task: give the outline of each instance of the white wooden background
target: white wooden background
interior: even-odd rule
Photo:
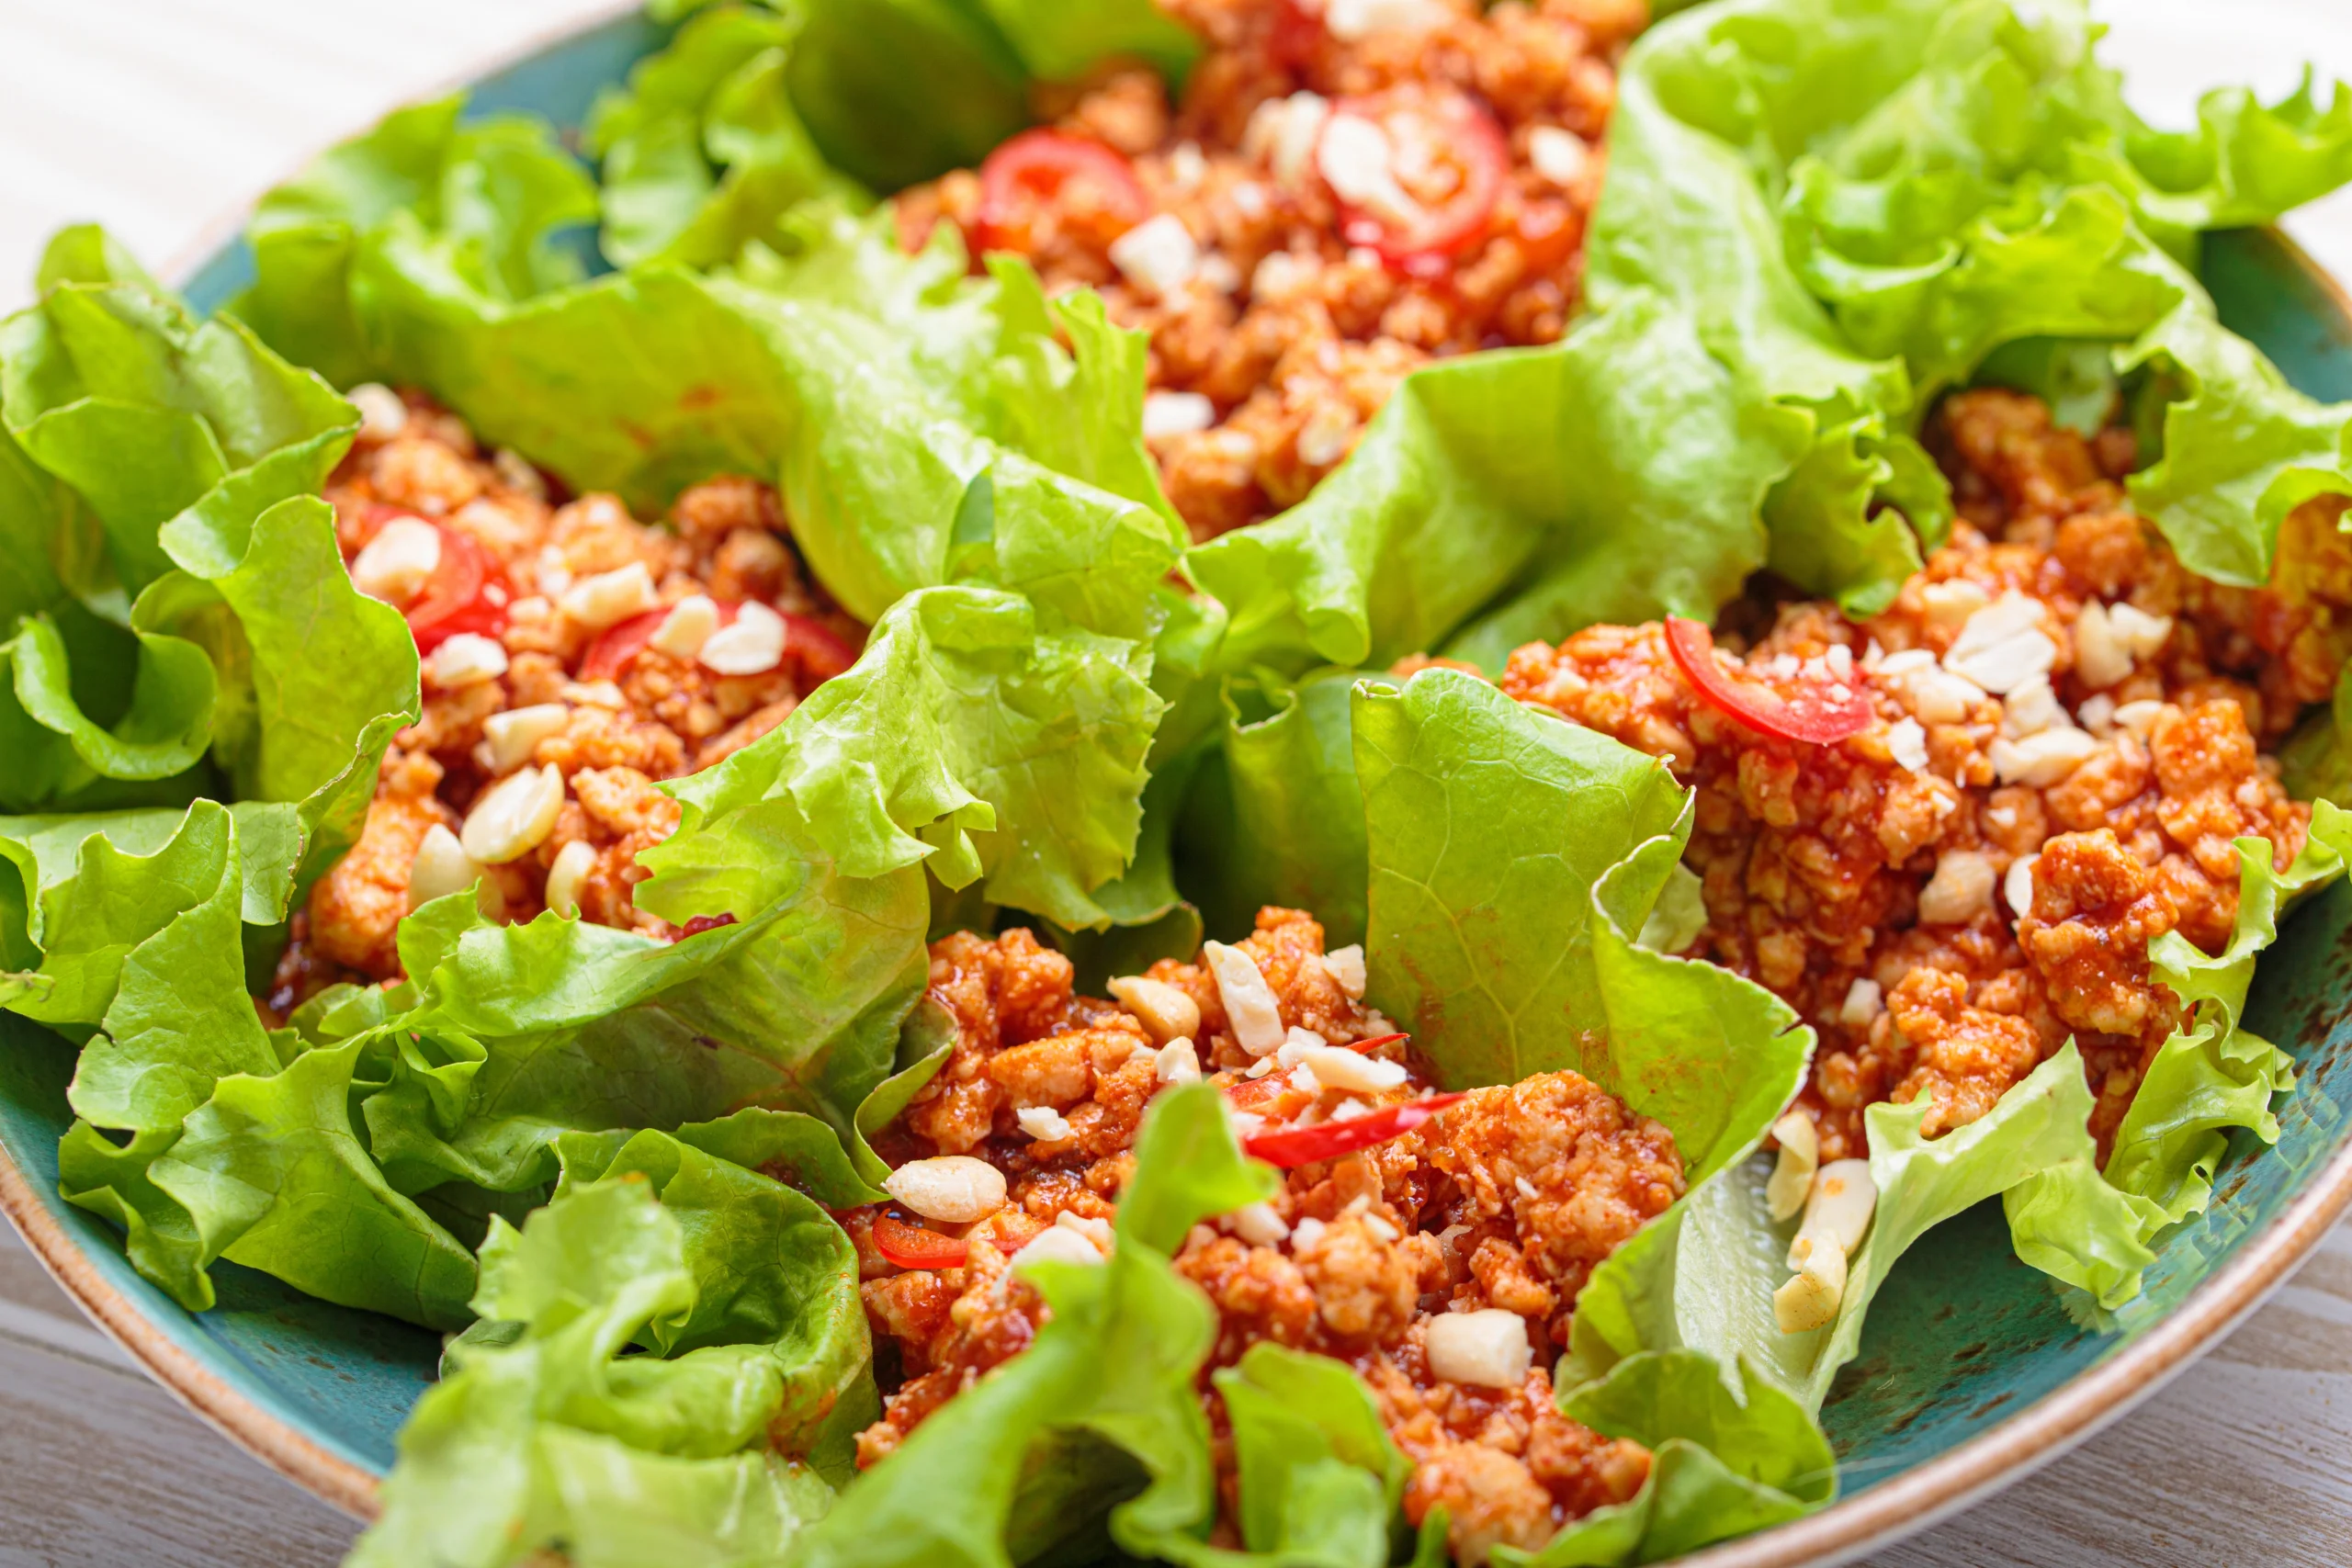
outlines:
[[[0,310],[25,302],[40,241],[59,223],[99,218],[153,265],[175,259],[213,220],[297,164],[303,153],[466,72],[472,63],[604,6],[594,0],[0,0]],[[1973,1510],[1872,1560],[1873,1568],[2174,1568],[2352,1563],[2352,1230],[2340,1231],[2261,1313],[2154,1400],[2069,1457]],[[10,1233],[0,1227],[0,1568],[322,1568],[335,1562],[354,1528],[222,1440],[151,1383],[76,1312]],[[2302,58],[2352,78],[2352,0],[2096,0],[2144,113],[2177,120],[2206,85],[2250,80],[2272,94],[2290,85]],[[2352,276],[2352,197],[2337,197],[2289,225],[2342,276]]]

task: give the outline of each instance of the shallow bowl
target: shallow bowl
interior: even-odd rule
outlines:
[[[1810,1518],[1689,1558],[1690,1568],[1781,1568],[1841,1562],[1922,1527],[2047,1461],[2116,1417],[2211,1346],[2291,1272],[2352,1198],[2352,891],[2340,886],[2297,912],[2261,966],[2246,1023],[2295,1054],[2301,1081],[2280,1112],[2283,1134],[2274,1151],[2240,1134],[2208,1213],[2167,1237],[2142,1299],[2113,1316],[2071,1314],[2047,1280],[2013,1258],[1996,1202],[1930,1232],[1902,1261],[1873,1307],[1860,1357],[1840,1377],[1822,1414],[1842,1461],[1843,1499]],[[190,1314],[134,1273],[113,1230],[58,1197],[57,1142],[71,1122],[63,1093],[74,1066],[68,1043],[13,1015],[0,1015],[0,1206],[67,1292],[138,1360],[208,1420],[297,1483],[355,1516],[370,1517],[400,1424],[435,1374],[440,1341],[425,1330],[309,1299],[266,1276],[224,1262],[214,1266],[220,1305]],[[2297,387],[2331,401],[2352,398],[2352,299],[2275,231],[2245,231],[2211,237],[2202,271],[2227,322],[2266,350]],[[537,47],[472,80],[472,113],[521,108],[576,129],[596,94],[662,42],[664,30],[628,14]],[[251,254],[234,237],[216,238],[175,277],[199,310],[220,307],[251,277]]]

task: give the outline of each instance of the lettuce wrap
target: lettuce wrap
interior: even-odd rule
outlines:
[[[2151,957],[2188,1009],[2102,1164],[2078,1054],[2054,1055],[1975,1123],[1925,1140],[1923,1102],[1869,1111],[1878,1213],[1832,1325],[1784,1336],[1771,1314],[1791,1227],[1770,1221],[1756,1149],[1804,1080],[1813,1032],[1771,993],[1683,952],[1704,919],[1684,867],[1694,805],[1663,764],[1451,671],[1366,675],[1424,650],[1497,669],[1516,645],[1599,622],[1713,614],[1764,569],[1860,616],[1883,607],[1951,525],[1951,496],[1918,439],[1935,397],[1977,382],[2026,387],[2087,423],[2128,408],[2143,445],[2129,492],[2191,571],[2241,586],[2267,581],[2287,512],[2352,490],[2346,411],[2305,400],[2218,320],[2194,273],[2199,233],[2261,221],[2352,177],[2352,96],[2213,95],[2191,130],[2155,131],[2124,107],[2078,0],[1720,0],[1661,21],[1625,60],[1583,315],[1558,344],[1457,357],[1408,377],[1345,465],[1284,516],[1190,548],[1141,440],[1147,345],[1085,291],[1049,299],[1023,261],[969,262],[951,224],[904,255],[880,197],[986,152],[1031,121],[1033,93],[1126,56],[1181,82],[1198,46],[1143,0],[808,0],[661,8],[675,36],[597,103],[576,159],[550,125],[447,99],[398,112],[265,198],[252,226],[256,280],[228,314],[198,321],[94,229],[59,236],[35,307],[0,324],[0,528],[12,530],[0,723],[19,762],[0,784],[0,1002],[82,1047],[62,1167],[68,1197],[121,1226],[136,1266],[194,1311],[226,1258],[324,1298],[458,1333],[355,1562],[968,1565],[1138,1559],[1242,1568],[1442,1562],[1443,1520],[1404,1526],[1405,1461],[1344,1365],[1262,1344],[1211,1377],[1238,1467],[1235,1542],[1222,1539],[1202,1380],[1215,1314],[1168,1265],[1190,1227],[1269,1191],[1206,1088],[1156,1102],[1103,1266],[1035,1265],[1053,1315],[1033,1346],[934,1414],[884,1466],[857,1478],[849,1440],[877,1406],[854,1250],[826,1213],[879,1198],[870,1141],[945,1058],[924,943],[947,930],[1038,922],[1093,982],[1295,903],[1366,949],[1371,992],[1452,1088],[1572,1068],[1672,1131],[1691,1187],[1593,1276],[1554,1386],[1569,1416],[1654,1451],[1645,1489],[1504,1565],[1652,1562],[1798,1517],[1835,1496],[1836,1461],[1815,1416],[1890,1269],[1935,1224],[1998,1194],[2020,1258],[2109,1307],[2131,1298],[2163,1230],[2205,1206],[2228,1128],[2272,1138],[2292,1064],[2240,1022],[2254,965],[2289,901],[2341,871],[2352,828],[2323,801],[2306,853],[2284,873],[2245,840],[2234,940],[2212,958],[2169,936]],[[720,470],[774,481],[813,575],[875,632],[858,662],[718,768],[668,785],[684,811],[636,900],[668,921],[733,917],[676,943],[557,918],[501,926],[459,892],[402,922],[401,982],[327,990],[274,1030],[251,1007],[298,899],[356,837],[386,743],[419,711],[415,652],[400,615],[351,589],[319,491],[358,424],[336,389],[372,378],[418,386],[575,489],[614,489],[642,513]],[[2290,761],[2317,789],[2346,774],[2335,732],[2318,727]]]

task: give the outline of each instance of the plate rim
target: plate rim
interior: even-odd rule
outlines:
[[[2352,1206],[2352,1141],[2347,1141],[2282,1213],[2245,1241],[2235,1257],[2121,1351],[1976,1436],[1894,1478],[1799,1519],[1672,1560],[1682,1568],[1828,1568],[1918,1532],[2049,1464],[2132,1409],[2207,1352],[2276,1291]],[[288,1480],[363,1524],[379,1514],[381,1478],[313,1440],[221,1378],[151,1319],[101,1273],[0,1145],[0,1208],[46,1271],[95,1325],[194,1414]],[[641,10],[641,0],[608,0],[440,77],[422,96],[462,90],[571,39]],[[172,254],[157,274],[175,289],[243,232],[266,186],[223,210]],[[2261,230],[2291,264],[2332,300],[2341,321],[2352,327],[2352,291],[2278,224]],[[286,171],[288,178],[318,154],[314,150]]]

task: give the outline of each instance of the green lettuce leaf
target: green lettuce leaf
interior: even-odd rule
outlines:
[[[57,282],[40,305],[0,325],[0,530],[13,557],[0,607],[12,623],[4,649],[14,677],[0,696],[0,731],[14,738],[19,761],[0,795],[15,809],[185,800],[199,790],[298,802],[320,837],[315,870],[355,837],[383,745],[417,711],[413,650],[399,614],[356,592],[344,571],[326,507],[310,497],[351,440],[356,414],[316,378],[282,361],[234,321],[198,322],[125,265],[107,240],[70,231],[58,241]]]
[[[2210,958],[2174,935],[2151,944],[2157,973],[2191,1008],[2189,1022],[2158,1051],[2101,1174],[2088,1124],[2093,1100],[2072,1042],[2009,1090],[1986,1116],[1929,1140],[1919,1135],[1928,1102],[1874,1104],[1865,1113],[1877,1203],[1870,1231],[1852,1259],[1837,1318],[1827,1326],[1798,1335],[1779,1332],[1770,1296],[1790,1273],[1784,1258],[1797,1222],[1772,1223],[1762,1190],[1770,1167],[1759,1159],[1723,1170],[1603,1264],[1580,1297],[1564,1376],[1598,1377],[1630,1356],[1690,1347],[1746,1365],[1814,1409],[1858,1348],[1868,1306],[1898,1258],[1926,1231],[1991,1196],[2002,1196],[2019,1258],[2112,1308],[2135,1296],[2159,1232],[2205,1206],[2229,1128],[2245,1126],[2267,1140],[2278,1134],[2271,1100],[2291,1083],[2291,1062],[2237,1021],[2257,953],[2273,940],[2282,903],[2339,873],[2352,820],[2324,801],[2315,807],[2312,843],[2287,874],[2273,873],[2267,843],[2242,840],[2241,916],[2226,952]]]
[[[2337,82],[2324,111],[2318,104],[2308,69],[2297,91],[2275,105],[2265,106],[2245,88],[2217,89],[2201,97],[2195,129],[2164,132],[2133,119],[2126,123],[2126,149],[2132,166],[2147,187],[2138,193],[2139,207],[2152,219],[2189,231],[2258,226],[2352,181],[2352,92]]]
[[[247,232],[255,254],[256,281],[232,308],[274,349],[342,387],[395,370],[367,327],[372,288],[361,258],[395,231],[453,288],[492,301],[519,301],[577,281],[587,270],[582,257],[558,242],[564,227],[594,221],[598,209],[593,185],[544,124],[521,116],[499,116],[462,124],[463,98],[453,96],[397,109],[372,130],[323,153],[303,173],[263,197]]]
[[[1180,80],[1203,49],[1199,39],[1150,0],[978,0],[978,7],[994,21],[1031,74],[1048,82],[1072,82],[1106,60],[1137,61],[1153,66],[1172,82]]]
[[[451,1344],[443,1382],[428,1393],[401,1439],[400,1460],[385,1485],[383,1515],[355,1549],[353,1563],[509,1564],[560,1544],[575,1561],[625,1568],[773,1561],[799,1529],[823,1513],[846,1469],[846,1436],[875,1411],[854,1255],[846,1236],[803,1195],[680,1138],[642,1133],[616,1149],[573,1146],[560,1193],[518,1231],[498,1218],[481,1251],[478,1326]]]
[[[1637,621],[1667,612],[1710,615],[1767,557],[1767,536],[1757,513],[1766,492],[1804,450],[1804,420],[1748,397],[1694,333],[1689,317],[1655,297],[1632,292],[1550,348],[1481,354],[1427,367],[1408,378],[1373,422],[1355,452],[1300,505],[1271,523],[1230,533],[1190,553],[1186,572],[1230,615],[1221,664],[1298,671],[1317,664],[1385,666],[1406,653],[1441,649],[1498,671],[1514,646],[1603,620]]]
[[[844,875],[811,840],[786,802],[712,826],[686,829],[663,846],[662,874],[639,886],[639,901],[681,922],[695,914],[744,911],[736,922],[676,943],[548,915],[518,927],[489,922],[462,893],[427,906],[403,924],[400,942],[413,995],[390,1021],[364,1014],[351,1022],[386,1036],[398,1050],[386,1087],[363,1107],[372,1147],[395,1188],[416,1194],[454,1180],[498,1192],[530,1192],[553,1178],[562,1134],[678,1128],[754,1103],[848,1134],[855,1110],[891,1070],[901,1019],[919,996],[927,973],[925,896],[921,874],[906,867],[869,880]]]
[[[1812,452],[1781,480],[1767,507],[1775,570],[1861,615],[1883,606],[1916,559],[1897,516],[1932,544],[1949,517],[1949,499],[1911,441],[1911,428],[1939,390],[1964,381],[2006,344],[2039,337],[2126,344],[2124,368],[2175,362],[2192,400],[2210,366],[2215,389],[2174,412],[2186,447],[2165,449],[2169,474],[2134,491],[2193,568],[2243,582],[2262,581],[2284,494],[2345,489],[2340,418],[2291,398],[2252,349],[2222,333],[2189,273],[2202,228],[2264,221],[2352,176],[2352,99],[2321,113],[2308,89],[2268,109],[2241,92],[2211,96],[2194,132],[2154,133],[2132,115],[2091,51],[2097,33],[2079,0],[2026,9],[2001,0],[1730,0],[1662,21],[1627,56],[1611,134],[1610,177],[1588,249],[1590,295],[1600,309],[1639,290],[1666,296],[1697,321],[1700,336],[1751,393],[1813,420]],[[2256,440],[2224,439],[2222,403],[2243,398],[2229,430]]]
[[[280,1057],[253,1011],[246,988],[245,931],[283,919],[305,840],[295,807],[263,803],[232,809],[207,800],[187,810],[0,820],[0,851],[16,867],[4,934],[11,968],[27,972],[9,1007],[85,1043],[68,1097],[78,1117],[60,1153],[64,1196],[123,1226],[133,1265],[187,1306],[209,1306],[213,1295],[204,1270],[217,1255],[185,1206],[150,1180],[150,1166],[177,1140],[185,1116],[209,1100],[220,1077],[278,1071]]]
[[[687,809],[680,840],[707,829],[756,835],[768,817],[783,811],[800,820],[850,875],[876,876],[923,863],[949,888],[984,877],[989,900],[1036,911],[1069,928],[1101,926],[1111,918],[1091,895],[1118,875],[1133,853],[1140,823],[1145,760],[1161,704],[1148,687],[1149,646],[1076,629],[1047,630],[1028,601],[996,589],[929,589],[905,599],[878,624],[857,667],[822,686],[775,730],[712,770],[671,787]],[[676,840],[645,857],[658,871],[676,862]]]
[[[772,214],[734,276],[706,276],[665,263],[662,245],[631,272],[573,285],[540,270],[485,269],[484,248],[538,257],[571,209],[550,197],[495,234],[440,190],[485,180],[511,155],[521,184],[574,177],[558,152],[455,120],[455,104],[439,106],[426,181],[358,177],[423,134],[401,116],[331,154],[282,201],[333,254],[341,282],[289,278],[298,299],[334,298],[353,344],[339,368],[429,387],[488,440],[525,450],[576,489],[615,489],[639,511],[659,510],[680,488],[722,470],[775,479],[803,551],[829,592],[867,621],[914,589],[971,580],[1027,592],[1044,609],[1097,631],[1148,635],[1147,603],[1184,545],[1139,439],[1145,352],[1140,335],[1111,328],[1091,294],[1049,302],[1026,265],[1001,258],[987,280],[971,280],[952,231],[914,258],[899,254],[887,212],[860,220],[822,201]],[[644,142],[680,136],[672,71],[691,76],[733,48],[763,43],[745,71],[776,53],[781,22],[729,9],[700,17],[631,100],[612,100],[600,120],[618,161],[665,157]],[[266,309],[271,231],[256,231],[264,280],[245,304],[271,339],[326,357],[309,331]],[[731,208],[708,221],[743,220]]]
[[[1651,1472],[1634,1498],[1590,1512],[1536,1554],[1501,1548],[1494,1560],[1506,1568],[1559,1568],[1658,1562],[1787,1521],[1827,1504],[1836,1495],[1836,1458],[1804,1405],[1742,1363],[1735,1387],[1711,1357],[1686,1349],[1640,1353],[1618,1362],[1607,1375],[1573,1391],[1563,1402],[1568,1415],[1608,1436],[1634,1438],[1653,1450]]]
[[[1690,829],[1690,798],[1660,761],[1510,698],[1478,679],[1443,669],[1422,671],[1397,690],[1365,682],[1355,687],[1353,737],[1372,870],[1367,945],[1371,999],[1409,1031],[1449,1086],[1512,1083],[1537,1072],[1573,1069],[1672,1130],[1693,1184],[1750,1151],[1799,1087],[1813,1035],[1777,997],[1722,968],[1658,953],[1634,940],[1674,877]]]
[[[1657,1450],[1657,1469],[1638,1497],[1578,1522],[1530,1561],[1550,1567],[1657,1560],[1811,1511],[1834,1493],[1834,1463],[1805,1400],[1741,1360],[1749,1347],[1733,1337],[1662,1333],[1647,1314],[1672,1314],[1686,1277],[1674,1247],[1706,1201],[1731,1181],[1802,1083],[1814,1036],[1779,998],[1728,971],[1657,951],[1690,941],[1692,889],[1679,859],[1691,828],[1691,800],[1661,762],[1449,670],[1429,670],[1397,688],[1364,682],[1354,687],[1353,733],[1371,872],[1367,950],[1371,999],[1417,1035],[1417,1044],[1448,1084],[1510,1083],[1543,1071],[1575,1070],[1672,1131],[1694,1190],[1605,1262],[1577,1301],[1574,1353],[1555,1376],[1565,1410],[1605,1432],[1635,1437]],[[1723,1304],[1717,1278],[1691,1287],[1694,1312]]]
[[[662,259],[700,267],[730,262],[753,240],[775,240],[776,220],[797,203],[820,195],[861,199],[863,192],[827,165],[795,108],[786,77],[797,18],[775,10],[730,6],[702,13],[687,22],[669,47],[632,69],[626,88],[606,88],[591,113],[583,140],[601,164],[602,250],[618,266]]]
[[[2135,1296],[2159,1233],[2206,1208],[2231,1130],[2244,1127],[2267,1144],[2280,1135],[2272,1102],[2294,1085],[2294,1064],[2284,1051],[2242,1026],[2242,1012],[2259,953],[2276,940],[2278,919],[2290,901],[2335,879],[2352,851],[2352,817],[2324,799],[2314,804],[2310,840],[2285,873],[2274,870],[2269,844],[2253,837],[2239,840],[2240,902],[2232,939],[2221,954],[2207,955],[2174,931],[2151,942],[2152,970],[2187,1004],[2188,1019],[2157,1050],[2120,1124],[2102,1172],[2086,1132],[2068,1166],[2007,1192],[2004,1201],[2019,1257],[2113,1308]]]
[[[965,1568],[1030,1560],[1057,1547],[1076,1552],[1107,1546],[1102,1530],[1129,1554],[1165,1556],[1202,1540],[1215,1515],[1214,1474],[1194,1379],[1216,1337],[1215,1309],[1167,1261],[1194,1222],[1263,1199],[1273,1188],[1273,1172],[1241,1156],[1215,1089],[1204,1085],[1174,1089],[1153,1102],[1137,1139],[1136,1173],[1119,1205],[1114,1250],[1101,1266],[1041,1262],[1030,1269],[1052,1313],[1031,1346],[929,1416],[889,1460],[843,1494],[832,1512],[797,1542],[793,1560],[806,1568]]]
[[[1380,1568],[1389,1561],[1392,1528],[1411,1467],[1388,1436],[1371,1392],[1344,1363],[1261,1341],[1212,1378],[1230,1423],[1239,1489],[1238,1521],[1244,1546],[1274,1562],[1332,1568]],[[1198,1549],[1170,1555],[1178,1562],[1233,1562],[1234,1553]]]
[[[1791,1274],[1784,1258],[1797,1223],[1773,1224],[1762,1191],[1770,1163],[1756,1159],[1724,1168],[1605,1261],[1581,1293],[1561,1382],[1601,1376],[1625,1359],[1647,1351],[1702,1349],[1724,1368],[1743,1363],[1809,1410],[1817,1408],[1836,1373],[1855,1353],[1869,1303],[1901,1254],[1932,1225],[2079,1154],[2092,1102],[2078,1054],[2070,1044],[2010,1089],[1985,1117],[1931,1140],[1918,1134],[1928,1101],[1873,1104],[1865,1113],[1877,1205],[1870,1231],[1852,1258],[1838,1314],[1830,1325],[1801,1334],[1782,1334],[1775,1320],[1771,1294]]]
[[[1328,948],[1361,942],[1364,938],[1367,871],[1363,804],[1355,773],[1351,711],[1356,671],[1320,670],[1292,682],[1263,670],[1223,682],[1224,720],[1187,805],[1181,852],[1186,889],[1200,902],[1208,929],[1220,935],[1247,933],[1260,907],[1272,904],[1308,910],[1324,925]]]
[[[831,165],[876,191],[895,191],[954,169],[978,164],[993,147],[1030,124],[1029,72],[1012,42],[976,0],[820,0],[802,7],[803,26],[791,55],[787,82],[800,115]],[[1080,6],[1049,8],[1076,17]],[[1044,42],[1049,28],[1035,29]]]
[[[2323,405],[2294,389],[2256,349],[2220,326],[2200,289],[2117,357],[2119,369],[2151,371],[2151,392],[2162,397],[2160,457],[2128,482],[2133,506],[2157,524],[2189,570],[2219,581],[2256,587],[2269,582],[2280,525],[2288,513],[2315,496],[2352,494],[2352,405]]]
[[[1139,439],[1147,349],[1142,334],[1113,327],[1091,292],[1047,301],[1035,272],[1015,257],[992,257],[987,280],[968,279],[961,245],[946,226],[918,256],[899,255],[885,213],[865,222],[816,213],[800,224],[803,250],[790,259],[754,255],[741,273],[749,288],[713,286],[768,350],[792,397],[779,483],[799,542],[820,577],[853,612],[871,620],[908,591],[953,581],[978,581],[1023,592],[1044,608],[1093,630],[1141,637],[1151,592],[1175,563],[1185,539]]]

